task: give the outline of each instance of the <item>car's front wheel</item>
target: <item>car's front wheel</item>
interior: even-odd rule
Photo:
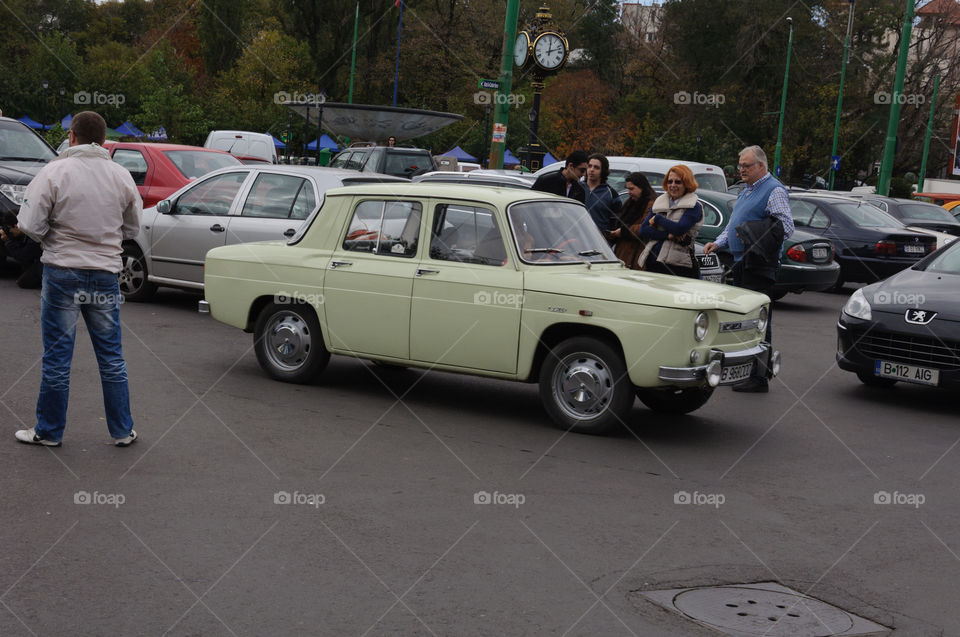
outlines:
[[[125,300],[136,301],[147,300],[153,296],[157,288],[156,284],[152,283],[148,280],[148,270],[144,256],[138,247],[131,245],[125,245],[121,256],[122,262],[122,268],[118,276],[119,289]]]
[[[712,395],[714,388],[710,387],[688,387],[686,388],[637,388],[636,393],[641,402],[653,411],[677,415],[690,413],[702,407]]]
[[[261,312],[254,327],[254,341],[256,356],[261,367],[274,379],[294,383],[309,383],[327,366],[330,356],[324,345],[319,323],[312,308],[305,304],[284,304],[270,303]]]
[[[857,372],[857,376],[862,383],[871,387],[888,388],[893,386],[897,382],[895,379],[883,378],[870,373],[861,371],[862,372]]]
[[[589,434],[603,434],[620,424],[625,423],[633,402],[633,389],[621,354],[605,341],[591,337],[575,337],[563,341],[549,351],[540,374],[540,396],[545,409],[558,426],[566,430]]]

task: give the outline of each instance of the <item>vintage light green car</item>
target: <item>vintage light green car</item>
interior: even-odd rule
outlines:
[[[770,300],[764,295],[714,283],[629,270],[617,260],[581,204],[558,196],[525,190],[454,184],[390,184],[329,189],[322,205],[289,242],[249,243],[216,248],[206,254],[205,295],[213,318],[253,333],[259,365],[274,379],[307,383],[325,368],[331,354],[343,354],[389,364],[539,383],[543,407],[561,428],[586,433],[603,433],[627,421],[635,396],[653,410],[684,414],[703,406],[716,386],[744,380],[755,368],[769,377],[778,373],[779,357],[763,340]]]

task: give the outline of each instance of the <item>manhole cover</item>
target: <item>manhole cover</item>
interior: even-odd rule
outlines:
[[[887,628],[831,605],[775,583],[759,583],[755,584],[735,585],[644,592],[645,597],[692,620],[730,635],[740,637],[763,635],[770,637],[830,637],[834,636],[861,637],[887,634]]]

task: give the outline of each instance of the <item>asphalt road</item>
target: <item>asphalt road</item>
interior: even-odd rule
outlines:
[[[659,417],[636,403],[631,430],[603,439],[554,430],[538,403],[536,387],[439,373],[382,370],[360,361],[336,357],[316,386],[272,382],[258,369],[249,335],[195,313],[197,296],[166,290],[149,304],[126,304],[122,316],[138,443],[124,450],[109,446],[95,361],[84,329],[77,339],[68,427],[62,448],[54,450],[17,444],[12,432],[33,422],[41,352],[38,291],[19,290],[8,274],[0,279],[0,413],[3,420],[0,556],[0,635],[708,635],[717,634],[645,599],[643,591],[727,583],[778,582],[909,635],[960,635],[960,492],[957,396],[917,387],[872,390],[834,365],[835,322],[846,295],[794,294],[778,304],[773,334],[784,359],[783,372],[767,395],[740,395],[721,388],[704,408],[686,417]]]

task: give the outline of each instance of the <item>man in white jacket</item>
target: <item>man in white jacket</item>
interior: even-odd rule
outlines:
[[[130,172],[111,160],[104,147],[106,124],[101,115],[88,110],[74,116],[69,133],[70,147],[43,168],[29,184],[18,218],[21,231],[42,245],[43,277],[41,299],[41,326],[44,349],[36,426],[15,432],[18,442],[48,446],[60,446],[66,423],[71,363],[78,319],[82,314],[98,361],[108,430],[116,446],[126,447],[137,439],[131,415],[126,365],[122,355],[118,274],[122,268],[122,240],[132,238],[138,233],[142,203]]]

